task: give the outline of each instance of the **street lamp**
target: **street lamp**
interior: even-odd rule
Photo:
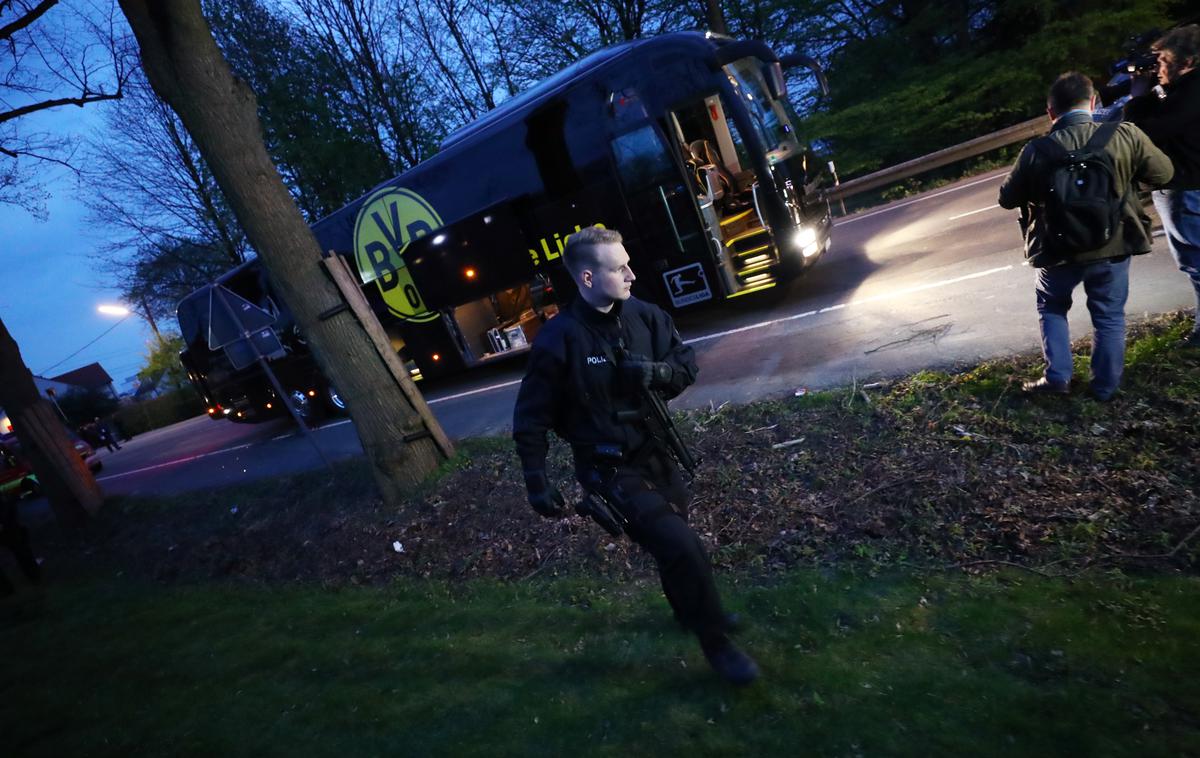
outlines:
[[[97,307],[97,311],[101,314],[126,318],[135,312],[126,306],[119,304],[102,304]],[[156,338],[161,340],[161,336],[158,329],[153,316],[143,301],[143,311],[137,313],[137,315],[142,316],[147,322]]]

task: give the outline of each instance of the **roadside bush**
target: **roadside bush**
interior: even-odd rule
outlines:
[[[123,406],[114,414],[114,419],[123,431],[130,436],[146,432],[203,414],[205,410],[202,400],[191,387],[187,387],[147,400]]]

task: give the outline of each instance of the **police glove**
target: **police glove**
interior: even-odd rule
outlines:
[[[627,382],[634,386],[641,386],[647,388],[668,386],[673,378],[673,369],[669,363],[652,361],[643,356],[631,355],[622,363],[622,370]]]
[[[544,470],[524,471],[525,481],[529,502],[533,509],[543,516],[549,518],[561,518],[567,514],[565,500],[556,487],[550,484]]]

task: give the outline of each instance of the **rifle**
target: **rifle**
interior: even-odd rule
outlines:
[[[648,410],[647,427],[651,436],[665,446],[677,463],[693,478],[699,465],[699,461],[682,439],[671,417],[665,402],[655,389],[641,385],[639,391],[644,407]],[[642,420],[641,413],[637,411],[617,411],[617,420],[623,422],[638,421]],[[622,361],[626,359],[629,353],[621,349],[620,354]]]
[[[650,410],[650,434],[668,447],[669,451],[683,469],[694,478],[699,461],[683,441],[670,415],[666,403],[654,388],[642,388],[641,392]]]
[[[586,493],[583,499],[576,503],[574,507],[576,514],[594,520],[613,536],[618,537],[623,533],[628,522],[623,516],[600,497],[592,493]]]

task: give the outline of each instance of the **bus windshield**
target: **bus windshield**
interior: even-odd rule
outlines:
[[[744,58],[725,66],[726,72],[735,90],[744,101],[759,136],[767,151],[768,163],[773,164],[802,151],[784,104],[774,100],[769,95],[766,84],[760,69],[761,64],[756,58]]]

